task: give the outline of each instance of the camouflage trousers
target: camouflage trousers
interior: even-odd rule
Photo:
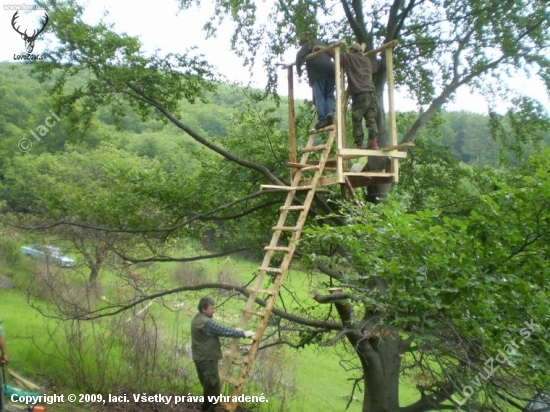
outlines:
[[[375,92],[363,92],[352,96],[352,113],[353,135],[355,143],[358,147],[363,145],[364,134],[362,124],[362,120],[365,119],[369,139],[378,139],[379,135],[379,131],[376,119],[381,109],[379,100]]]

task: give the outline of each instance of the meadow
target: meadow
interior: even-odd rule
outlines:
[[[235,326],[244,303],[239,299],[229,299],[228,294],[211,291],[177,293],[142,304],[116,315],[89,321],[60,320],[52,310],[51,299],[39,286],[41,279],[35,274],[48,272],[40,261],[20,258],[16,264],[4,265],[0,273],[14,284],[11,289],[0,289],[0,314],[4,321],[10,353],[10,368],[40,385],[46,394],[91,393],[113,394],[139,392],[201,395],[201,391],[190,356],[189,324],[196,311],[196,303],[201,295],[212,294],[220,305],[215,320],[228,326]],[[311,412],[322,410],[345,411],[349,401],[348,411],[361,411],[362,393],[358,389],[349,403],[354,379],[358,378],[357,371],[347,371],[354,356],[339,343],[332,346],[309,345],[300,349],[282,346],[271,347],[260,353],[244,393],[258,396],[263,392],[270,403],[247,405],[253,410]],[[197,279],[230,282],[248,282],[258,264],[242,258],[221,258],[189,264],[163,263],[147,267],[147,273],[156,280],[156,288],[174,288]],[[307,303],[311,289],[321,287],[314,274],[292,269],[285,284],[295,291],[293,299],[285,288],[281,297],[287,307]],[[92,303],[98,307],[106,307],[116,298],[129,294],[128,279],[121,279],[114,270],[102,270],[100,284],[103,301]],[[77,265],[74,269],[51,268],[52,274],[66,280],[57,287],[75,288],[71,294],[82,296],[82,284],[86,282],[83,269]],[[413,402],[416,390],[404,377],[399,395],[403,405]],[[48,412],[82,410],[84,405],[55,404],[48,407]],[[85,408],[94,409],[92,403]]]

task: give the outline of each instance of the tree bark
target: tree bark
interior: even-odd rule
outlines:
[[[344,326],[344,331],[348,340],[353,347],[360,361],[363,374],[364,393],[363,400],[363,412],[399,412],[399,375],[402,359],[405,352],[411,344],[410,340],[403,340],[395,329],[382,326],[378,326],[380,322],[379,315],[375,313],[368,313],[362,321],[356,321],[354,309],[347,296],[342,296],[343,300],[337,300],[329,299],[335,306]],[[323,298],[315,295],[315,301],[321,302]]]

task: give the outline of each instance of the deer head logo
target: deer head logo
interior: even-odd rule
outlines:
[[[48,14],[44,12],[44,20],[42,28],[38,30],[33,30],[33,34],[29,36],[26,29],[23,33],[19,30],[20,26],[16,27],[16,19],[19,18],[18,11],[16,11],[12,18],[12,26],[17,33],[19,33],[25,42],[25,46],[27,53],[31,54],[34,48],[35,41],[38,36],[45,28],[49,20]]]

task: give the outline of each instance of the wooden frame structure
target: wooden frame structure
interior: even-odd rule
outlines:
[[[356,187],[398,182],[399,176],[399,159],[405,158],[407,154],[401,150],[415,145],[413,143],[397,144],[397,129],[394,92],[393,47],[399,43],[395,39],[379,48],[369,51],[364,55],[371,56],[381,52],[385,52],[388,91],[389,139],[389,146],[375,150],[347,148],[346,122],[340,119],[346,119],[347,93],[344,88],[344,73],[340,58],[340,53],[336,52],[334,60],[335,66],[336,100],[337,119],[336,124],[337,133],[335,157],[328,160],[327,166],[336,168],[336,174],[321,179],[320,185],[346,184],[346,180]],[[289,124],[289,152],[290,163],[296,163],[297,144],[296,140],[293,72],[295,63],[285,66],[288,72],[288,102]],[[353,171],[349,170],[350,160],[370,156],[380,156],[390,158],[390,170],[382,170],[373,172]],[[305,57],[304,62],[323,53],[328,49],[339,49],[344,42],[339,41]],[[326,131],[322,128],[319,132]]]
[[[239,339],[234,339],[231,343],[229,351],[225,353],[221,376],[222,380],[232,387],[231,401],[227,405],[227,410],[236,411],[238,402],[233,400],[241,395],[272,312],[281,287],[286,276],[317,190],[321,186],[337,184],[350,188],[398,181],[398,160],[407,156],[402,149],[413,144],[398,145],[393,93],[393,71],[392,48],[398,41],[394,41],[368,53],[385,52],[388,72],[390,135],[390,146],[377,150],[347,149],[346,122],[346,113],[347,97],[344,88],[344,75],[341,64],[339,52],[335,53],[336,97],[336,118],[334,124],[318,130],[310,130],[306,146],[299,149],[297,145],[294,107],[293,70],[295,63],[285,66],[288,71],[289,159],[288,165],[291,170],[290,186],[262,185],[262,190],[285,193],[286,199],[280,209],[279,219],[274,227],[270,244],[264,248],[265,254],[254,283],[248,290],[249,294],[246,306],[242,311],[238,327],[245,329],[252,318],[256,319],[254,327],[256,334],[244,355],[239,352]],[[391,171],[349,171],[349,160],[367,156],[382,156],[390,159]],[[327,47],[305,57],[306,61],[327,51]],[[316,143],[318,135],[329,133],[324,144]],[[343,41],[327,46],[338,50]],[[234,364],[239,364],[239,371],[231,374]],[[298,161],[298,150],[302,154]],[[258,305],[260,299],[264,304]]]

